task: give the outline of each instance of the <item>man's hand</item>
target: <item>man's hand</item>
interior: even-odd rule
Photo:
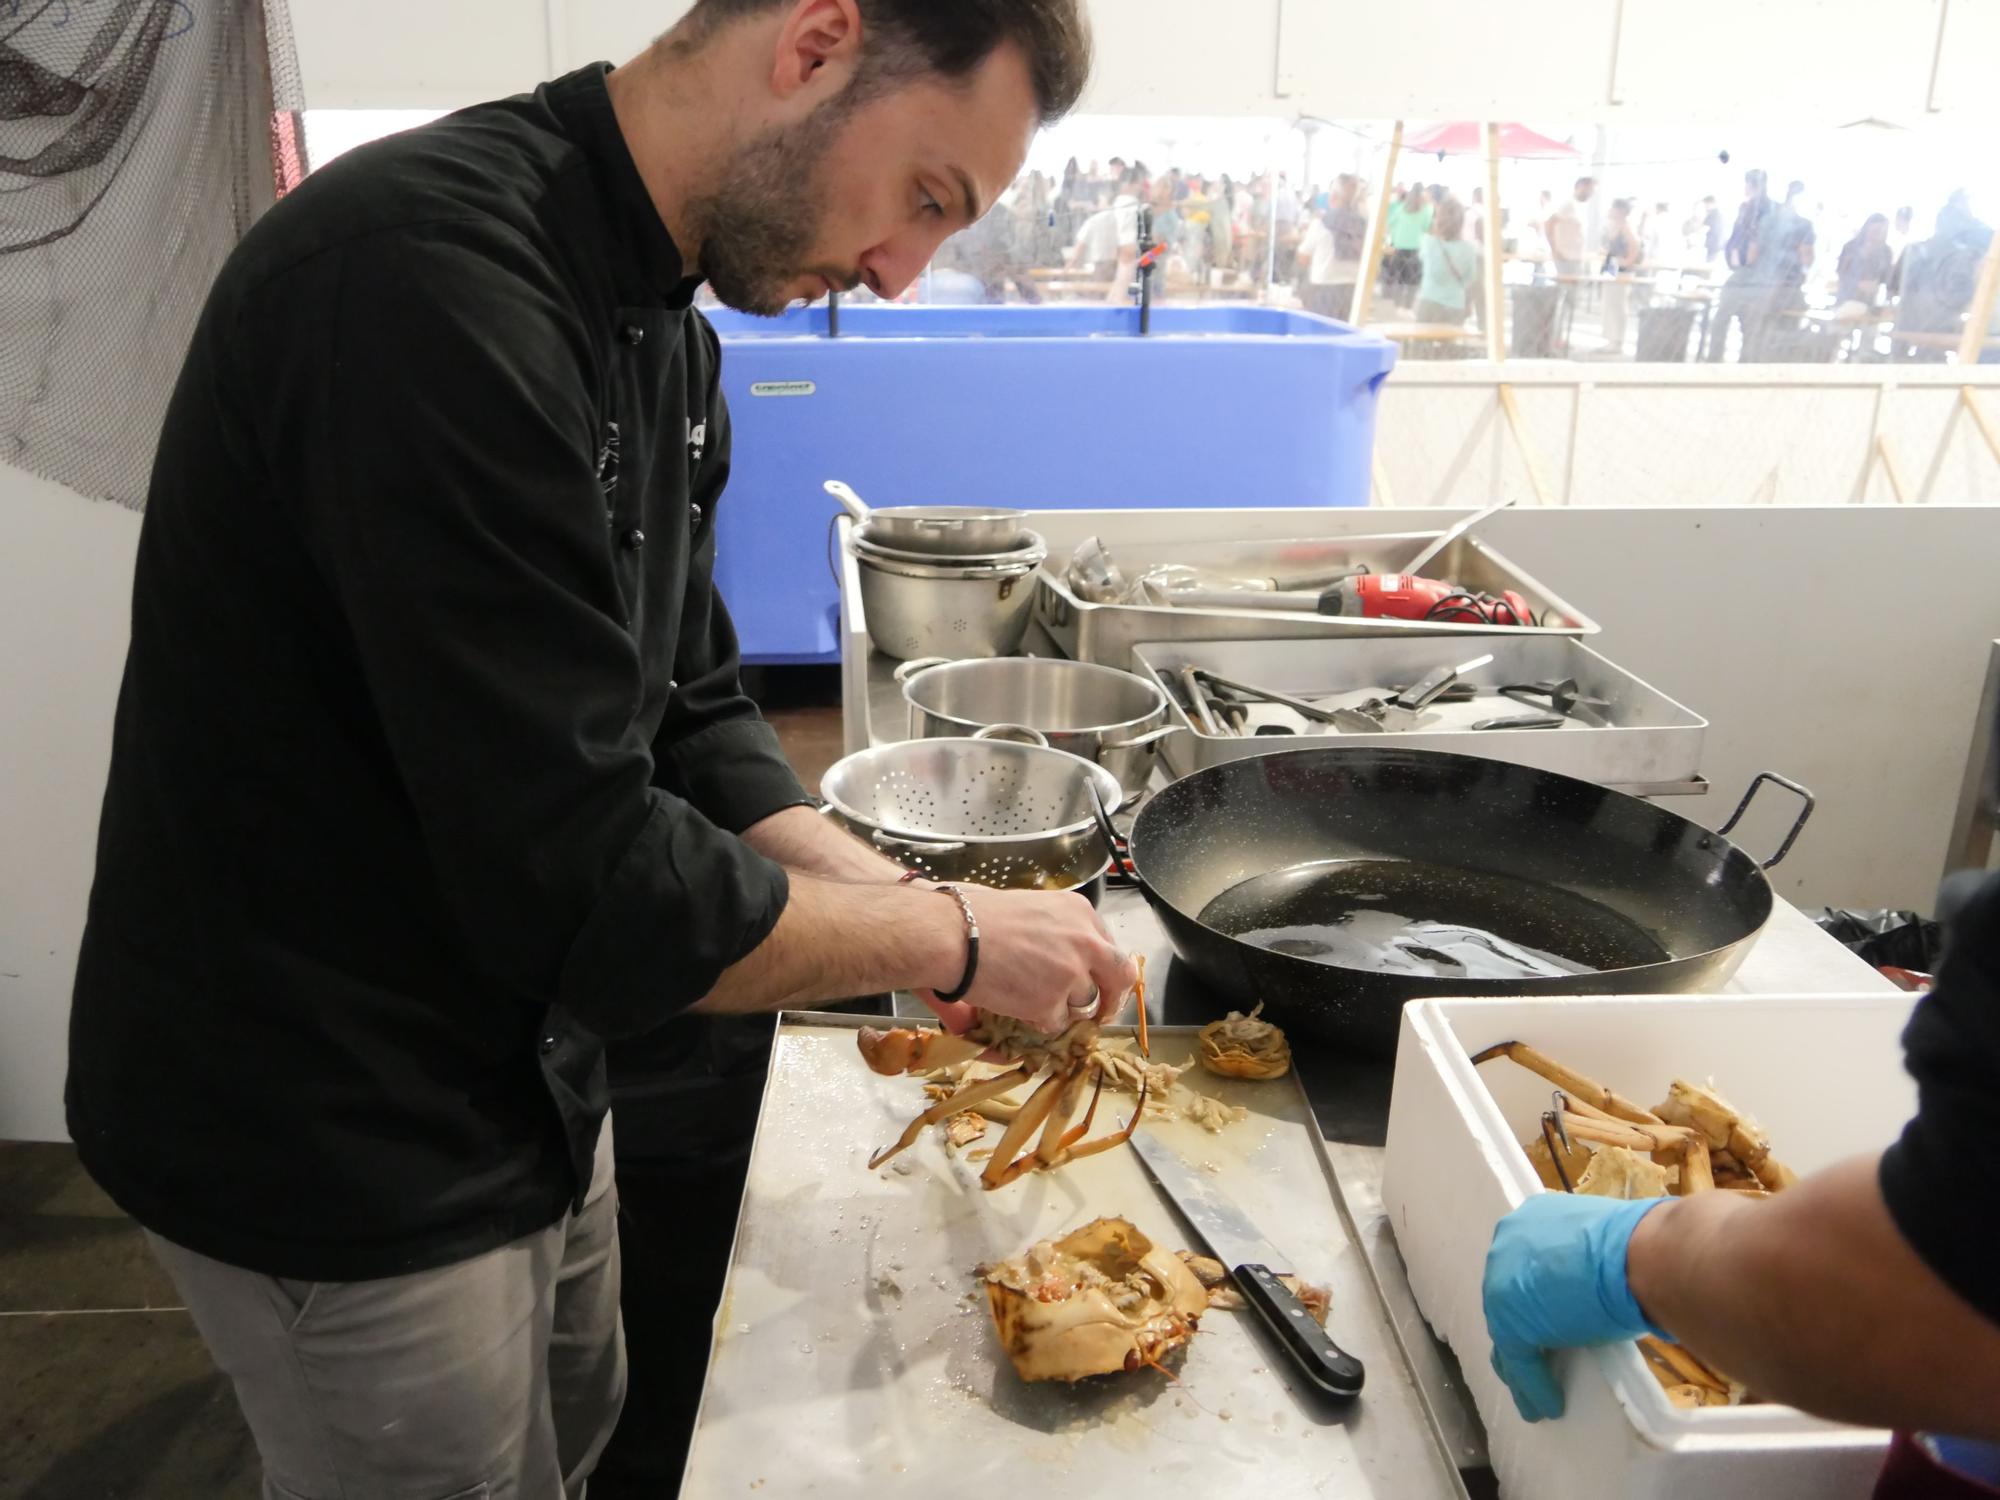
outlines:
[[[1498,1223],[1486,1263],[1483,1301],[1493,1345],[1492,1366],[1509,1388],[1521,1417],[1532,1422],[1561,1416],[1565,1400],[1544,1351],[1615,1343],[1659,1330],[1651,1326],[1631,1292],[1626,1271],[1628,1244],[1640,1220],[1669,1200],[1659,1198],[1629,1201],[1548,1192],[1533,1197]]]
[[[960,1032],[973,1023],[973,1007],[1017,1018],[1045,1034],[1056,1034],[1079,1020],[1115,1013],[1137,981],[1136,965],[1114,944],[1097,911],[1079,894],[999,890],[962,886],[980,926],[980,961],[974,985],[960,1003],[940,1002],[933,991],[919,993],[950,1029]],[[955,977],[942,986],[948,990],[960,981]]]

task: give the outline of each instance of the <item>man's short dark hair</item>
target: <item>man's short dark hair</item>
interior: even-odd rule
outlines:
[[[1092,60],[1092,39],[1080,0],[948,0],[854,0],[862,19],[864,61],[852,87],[860,91],[853,103],[931,74],[953,81],[965,80],[1003,44],[1018,44],[1026,58],[1042,124],[1051,124],[1073,110],[1087,82]],[[777,9],[788,0],[698,0],[671,34],[696,48],[722,24]]]

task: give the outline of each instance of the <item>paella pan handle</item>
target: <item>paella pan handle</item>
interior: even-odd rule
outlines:
[[[1110,813],[1094,779],[1088,786],[1092,811],[1103,843],[1114,869],[1131,875],[1138,888],[1151,899],[1154,895],[1147,881],[1138,872],[1129,855],[1129,842],[1120,838],[1111,820]]]
[[[978,740],[999,740],[1027,743],[1044,749],[1049,748],[1049,742],[1045,734],[1031,727],[1018,724],[998,723],[985,726],[975,731],[971,738]]]
[[[1755,777],[1729,819],[1716,831],[1718,835],[1726,837],[1742,818],[1764,782],[1772,782],[1794,793],[1802,799],[1803,804],[1794,823],[1774,854],[1759,864],[1765,871],[1777,865],[1787,854],[1803,829],[1816,804],[1816,797],[1801,784],[1777,773],[1763,772]]]

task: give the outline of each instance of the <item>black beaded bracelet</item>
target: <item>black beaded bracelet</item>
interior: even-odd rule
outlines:
[[[956,885],[940,883],[935,890],[951,897],[958,905],[965,921],[967,937],[967,962],[960,982],[952,991],[938,993],[938,999],[945,1002],[961,1000],[974,984],[978,968],[980,940],[978,922],[968,897]]]

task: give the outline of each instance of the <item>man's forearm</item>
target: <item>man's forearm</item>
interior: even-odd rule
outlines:
[[[957,985],[966,965],[967,947],[963,915],[957,904],[938,892],[923,888],[900,889],[794,874],[786,907],[774,929],[752,952],[724,971],[716,986],[692,1009],[703,1014],[761,1013],[901,989],[949,989]]]
[[[1872,1157],[1816,1174],[1767,1202],[1724,1191],[1671,1200],[1639,1222],[1626,1259],[1631,1288],[1647,1315],[1696,1352],[1761,1395],[1844,1421],[2000,1440],[2000,1329],[1945,1286],[1902,1237],[1882,1198]]]
[[[742,833],[743,840],[760,853],[787,868],[842,881],[864,883],[888,883],[896,881],[904,870],[830,819],[806,807],[791,807],[765,818]]]

